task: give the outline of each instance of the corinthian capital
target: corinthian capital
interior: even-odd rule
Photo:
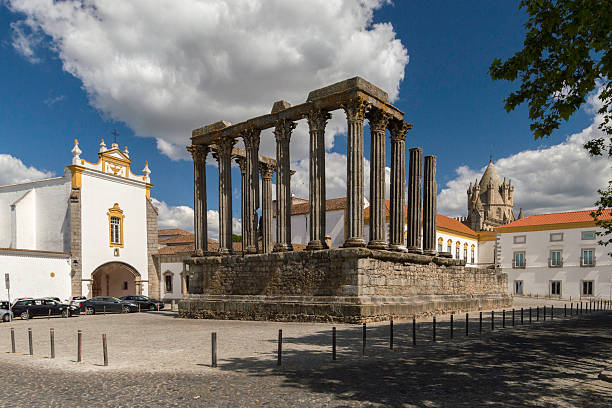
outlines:
[[[408,130],[412,129],[412,124],[406,122],[402,120],[394,120],[390,122],[388,127],[390,132],[392,141],[398,140],[399,141],[404,141]]]
[[[245,174],[246,172],[246,158],[244,157],[239,156],[234,158],[235,161],[239,166],[241,173],[241,174]]]
[[[262,162],[259,167],[262,179],[271,179],[276,169],[276,166],[272,164],[268,163]]]
[[[316,110],[308,113],[307,119],[309,127],[311,131],[324,130],[327,122],[333,116],[329,112],[320,110]]]
[[[281,119],[275,122],[274,134],[277,141],[284,140],[290,140],[291,135],[293,130],[297,125],[296,123],[291,121],[287,119]]]
[[[244,141],[245,147],[248,150],[255,148],[259,148],[261,130],[256,128],[249,128],[240,133]]]
[[[345,110],[347,117],[347,121],[363,121],[364,119],[366,109],[367,105],[363,99],[358,98],[342,104],[341,107]]]
[[[382,131],[384,132],[387,127],[389,121],[390,115],[382,110],[378,109],[370,109],[366,116],[369,122],[370,129],[374,131]]]
[[[231,158],[231,155],[234,144],[235,145],[236,141],[235,139],[230,137],[220,139],[217,143],[217,153],[219,158],[221,159],[226,157]]]
[[[194,162],[198,163],[202,163],[206,161],[206,157],[209,151],[209,147],[206,145],[191,145],[186,147],[186,148],[191,154]]]

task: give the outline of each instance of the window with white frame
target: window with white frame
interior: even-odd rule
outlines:
[[[456,246],[455,257],[456,259],[460,259],[460,246],[458,245]]]
[[[592,296],[594,292],[594,282],[592,281],[582,281],[582,289],[581,294],[584,296]]]
[[[448,240],[447,245],[447,252],[452,254],[452,241],[450,240]]]
[[[111,241],[111,244],[117,244],[117,245],[121,244],[121,219],[118,217],[113,217],[110,217]]]
[[[471,263],[474,264],[475,262],[475,248],[473,245],[471,248]]]
[[[513,268],[525,268],[525,263],[526,265],[525,258],[525,253],[524,251],[520,251],[518,252],[514,252],[513,261]]]
[[[443,252],[443,239],[441,238],[439,238],[438,243],[438,252]]]
[[[167,273],[165,276],[165,291],[166,293],[170,293],[173,291],[172,278],[173,278],[172,274]]]
[[[581,234],[581,239],[584,240],[595,240],[596,236],[596,235],[595,231],[582,231]]]
[[[550,233],[550,239],[549,237],[550,242],[556,242],[563,241],[563,233]]]
[[[594,266],[595,262],[594,249],[590,248],[586,249],[582,249],[581,254],[582,252],[581,261],[581,266]]]
[[[549,264],[550,267],[561,267],[563,263],[562,254],[562,250],[558,250],[556,249],[550,251],[550,255]]]
[[[518,236],[514,236],[513,239],[513,243],[516,244],[522,244],[526,243],[526,235],[520,235]]]
[[[464,261],[465,259],[467,263],[468,257],[468,248],[466,247],[464,247]]]
[[[560,296],[561,294],[561,281],[555,280],[557,281],[550,281],[550,295],[556,296]]]
[[[515,280],[514,283],[514,293],[518,295],[522,295],[523,293],[523,281],[521,280]]]

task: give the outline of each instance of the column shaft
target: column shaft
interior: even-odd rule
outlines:
[[[406,249],[403,236],[404,232],[404,197],[405,175],[405,139],[407,131],[411,128],[411,125],[403,121],[394,121],[390,124],[391,142],[391,169],[390,192],[390,239],[389,245],[390,249],[395,250],[402,251]]]
[[[246,248],[244,245],[245,243],[244,238],[245,240],[245,210],[246,196],[247,198],[246,189],[246,159],[243,157],[236,157],[235,160],[239,166],[241,174],[241,232],[242,246],[242,251],[245,252]]]
[[[425,156],[424,180],[423,217],[423,253],[430,255],[435,255],[437,254],[435,238],[436,240],[436,223],[437,203],[436,170],[436,156]]]
[[[224,254],[230,254],[233,252],[232,239],[232,204],[231,163],[231,154],[233,146],[236,141],[232,138],[223,138],[218,143],[219,179],[219,253]]]
[[[408,227],[407,236],[407,249],[411,252],[418,253],[422,252],[421,246],[422,222],[423,217],[422,212],[422,185],[423,181],[422,170],[423,166],[422,162],[423,158],[421,148],[411,148],[409,152],[409,169],[408,192],[408,216],[407,223]]]
[[[205,163],[208,150],[208,146],[200,145],[193,145],[188,147],[188,151],[192,154],[194,165],[194,225],[195,251],[197,255],[201,255],[208,250],[207,231],[207,215],[206,192],[206,174]]]
[[[277,172],[276,185],[277,193],[276,232],[277,240],[273,251],[291,251],[293,248],[291,244],[291,213],[290,164],[290,155],[289,146],[291,134],[296,125],[295,123],[287,120],[280,120],[276,123],[274,132],[277,145]]]
[[[370,156],[370,226],[368,248],[377,249],[383,249],[387,248],[385,229],[386,219],[385,212],[385,134],[388,121],[388,115],[379,110],[375,109],[369,111],[367,115],[371,133]]]
[[[247,253],[258,253],[258,248],[257,237],[258,217],[256,211],[259,205],[259,156],[260,130],[252,128],[246,130],[242,135],[244,141],[246,153],[246,194],[245,209],[243,217],[243,222],[245,225],[243,240],[243,247]]]
[[[309,199],[310,213],[309,234],[310,240],[308,244],[307,249],[311,250],[326,249],[325,236],[325,206],[326,200],[325,177],[325,147],[324,142],[326,121],[332,118],[330,114],[324,111],[311,111],[308,116],[308,121],[310,133],[310,157],[309,168],[310,172],[309,185]]]
[[[356,100],[345,104],[343,107],[346,113],[348,125],[347,140],[347,189],[346,236],[344,247],[361,247],[365,246],[363,235],[363,178],[363,125],[365,109],[365,102],[362,100]]]
[[[260,168],[262,180],[262,253],[268,253],[272,252],[272,218],[273,214],[272,207],[272,178],[275,168],[274,166],[266,164],[260,164]]]

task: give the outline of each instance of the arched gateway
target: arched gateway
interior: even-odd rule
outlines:
[[[90,296],[110,296],[119,297],[127,295],[141,294],[142,288],[141,276],[139,272],[128,264],[121,262],[109,262],[98,267],[92,274],[92,283]]]

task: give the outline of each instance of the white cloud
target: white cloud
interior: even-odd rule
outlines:
[[[294,104],[304,102],[308,91],[358,74],[389,92],[391,100],[396,99],[408,59],[407,51],[398,39],[391,24],[372,24],[373,11],[388,2],[381,0],[316,0],[304,1],[268,0],[233,1],[227,0],[131,0],[70,0],[59,2],[40,0],[8,0],[12,11],[24,13],[26,17],[13,25],[13,46],[28,59],[36,60],[35,51],[44,32],[52,48],[56,49],[65,70],[81,80],[93,106],[113,118],[127,123],[138,135],[158,139],[158,149],[173,159],[186,158],[184,149],[193,128],[220,120],[235,122],[268,112],[275,100],[284,99]],[[303,125],[293,138],[292,151],[295,160],[306,158],[307,134]],[[328,149],[332,146],[334,132],[346,129],[342,113],[331,121],[326,142]],[[261,150],[268,153],[274,151],[273,139],[267,139]]]
[[[53,177],[54,173],[43,170],[39,170],[32,166],[28,167],[19,159],[9,154],[0,154],[0,185],[5,185],[37,180]]]
[[[165,202],[152,198],[152,202],[158,209],[158,228],[162,229],[169,228],[179,228],[190,232],[194,232],[193,224],[194,210],[188,206],[169,206]],[[208,237],[218,240],[219,232],[219,215],[218,211],[212,210],[207,210],[208,233]],[[241,220],[233,217],[233,233],[241,235]]]

